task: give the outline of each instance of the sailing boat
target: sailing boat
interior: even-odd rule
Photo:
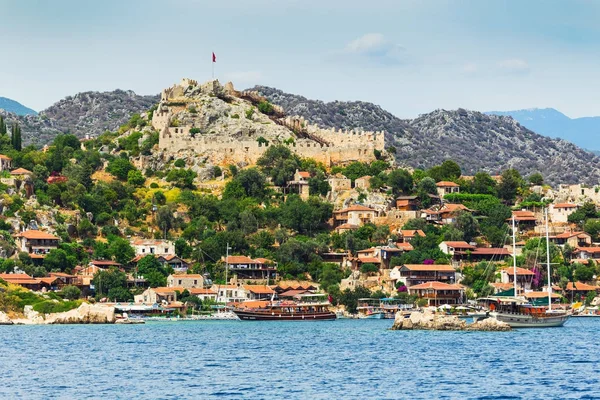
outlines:
[[[513,259],[514,281],[514,296],[510,297],[489,297],[484,300],[489,300],[490,306],[490,316],[509,325],[513,328],[533,328],[562,327],[571,315],[561,310],[552,310],[552,304],[551,300],[552,290],[550,268],[550,258],[548,228],[548,213],[546,208],[545,213],[546,245],[548,284],[548,308],[541,306],[535,306],[529,303],[523,298],[517,296],[517,272],[516,259],[515,224],[514,215],[512,221]]]

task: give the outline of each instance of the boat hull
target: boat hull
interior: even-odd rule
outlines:
[[[241,321],[306,321],[329,320],[336,320],[336,314],[332,312],[301,313],[297,314],[293,314],[264,311],[238,310],[233,311]]]
[[[526,315],[503,313],[495,313],[493,312],[489,314],[491,316],[499,321],[504,322],[511,326],[511,328],[537,328],[560,327],[569,319],[569,315],[557,315],[541,317],[534,317],[530,315]]]
[[[367,314],[359,314],[359,319],[385,319],[385,313],[381,312],[373,312],[375,313]]]

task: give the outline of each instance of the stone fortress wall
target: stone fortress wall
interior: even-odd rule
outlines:
[[[196,81],[183,78],[182,82],[162,91],[160,103],[152,118],[152,125],[159,133],[159,149],[169,153],[192,152],[205,155],[215,164],[235,163],[254,164],[270,145],[284,142],[287,138],[291,149],[300,156],[314,159],[328,166],[356,161],[370,162],[374,160],[374,150],[383,151],[385,147],[384,132],[345,131],[332,129],[324,129],[307,123],[302,117],[290,116],[286,117],[282,108],[274,105],[274,114],[270,119],[275,123],[267,127],[264,122],[257,122],[256,129],[241,125],[238,135],[214,134],[190,134],[190,125],[171,126],[176,114],[199,102],[198,97],[204,95],[229,100],[242,99],[255,105],[266,99],[256,92],[248,91],[241,92],[235,91],[231,82],[222,87],[216,79],[200,85]],[[267,128],[271,136],[275,135],[278,139],[274,140],[267,137],[268,143],[259,143],[257,139]]]

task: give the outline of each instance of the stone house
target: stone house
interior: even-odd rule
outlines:
[[[272,297],[275,292],[269,286],[263,285],[243,285],[242,287],[246,294],[248,300],[268,300]]]
[[[522,291],[531,290],[532,281],[535,274],[530,270],[520,267],[516,267],[517,283],[517,288],[518,294]],[[508,267],[500,270],[500,283],[514,283],[514,267]]]
[[[340,174],[337,174],[337,175],[329,177],[327,180],[329,184],[331,187],[331,191],[333,192],[337,192],[347,190],[351,190],[351,180]]]
[[[440,250],[444,253],[452,256],[459,255],[464,255],[466,251],[470,251],[475,249],[475,246],[471,245],[464,241],[444,241],[439,244]]]
[[[169,303],[177,301],[177,292],[181,293],[186,289],[182,287],[158,287],[156,288],[149,288],[145,290],[142,294],[134,296],[134,302],[138,304],[158,304],[164,302]]]
[[[457,184],[453,182],[447,181],[441,181],[436,183],[438,196],[442,198],[447,194],[455,193],[459,193],[460,191],[460,186]]]
[[[310,192],[309,185],[310,173],[305,171],[300,171],[296,169],[293,180],[288,182],[288,186],[296,191],[300,196],[304,200],[308,199]]]
[[[277,266],[274,261],[264,258],[253,259],[246,256],[228,256],[224,261],[226,262],[228,270],[239,279],[244,280],[275,280],[277,276]]]
[[[568,216],[572,214],[573,212],[577,211],[578,207],[576,204],[570,203],[558,203],[554,204],[550,204],[548,211],[549,220],[555,223],[568,223]]]
[[[243,286],[230,284],[226,285],[216,285],[216,284],[211,287],[211,290],[217,293],[216,301],[219,303],[225,303],[223,304],[242,302],[248,299],[247,293]]]
[[[347,208],[333,212],[334,227],[344,224],[348,224],[352,225],[361,226],[367,223],[374,223],[375,219],[377,215],[377,211],[368,207],[356,204]]]
[[[420,298],[427,300],[427,306],[439,306],[445,304],[462,304],[464,301],[465,290],[463,286],[458,284],[450,284],[436,281],[432,281],[408,287],[408,293],[416,295]]]
[[[437,281],[450,283],[454,283],[456,280],[456,270],[451,265],[445,264],[441,265],[433,264],[405,264],[405,265],[394,267],[393,271],[390,274],[390,278],[395,279],[396,283],[400,282],[406,286],[409,287],[427,282]]]
[[[143,256],[151,254],[158,255],[171,255],[175,254],[175,247],[172,241],[157,239],[137,239],[132,242],[132,246],[133,246],[137,255],[143,255]]]
[[[167,277],[167,287],[181,287],[185,289],[199,288],[203,288],[204,284],[204,277],[199,274],[172,274]]]
[[[554,243],[560,246],[568,245],[574,248],[577,248],[589,246],[592,244],[592,239],[590,235],[585,232],[581,231],[577,232],[566,231],[556,235],[549,236],[549,240]]]
[[[188,289],[189,293],[194,296],[198,296],[197,297],[204,302],[204,301],[209,300],[215,302],[216,302],[217,297],[217,293],[211,289],[205,288],[190,288],[192,289]]]

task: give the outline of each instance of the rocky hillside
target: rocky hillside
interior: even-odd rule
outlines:
[[[283,106],[287,113],[301,115],[309,121],[323,126],[340,128],[361,127],[367,130],[385,130],[387,144],[397,147],[396,159],[398,164],[418,168],[427,168],[449,159],[457,160],[466,175],[482,170],[496,174],[509,167],[516,167],[524,176],[538,171],[543,173],[549,183],[582,183],[596,184],[600,179],[600,158],[564,140],[547,138],[527,129],[510,117],[490,115],[461,109],[452,111],[437,110],[412,120],[402,120],[374,104],[361,102],[334,102],[326,103],[309,99],[264,86],[257,86],[252,90],[257,90],[275,104]]]
[[[138,95],[131,91],[116,90],[111,92],[86,92],[67,97],[36,115],[30,115],[20,116],[0,110],[0,115],[6,116],[10,124],[14,120],[18,120],[22,128],[24,144],[42,145],[50,142],[59,132],[71,133],[83,138],[86,134],[97,135],[109,130],[114,130],[129,120],[132,114],[148,110],[159,101],[159,96],[146,96]]]

